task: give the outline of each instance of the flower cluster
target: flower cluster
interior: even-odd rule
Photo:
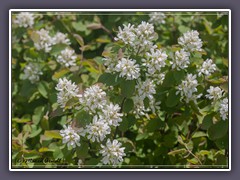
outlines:
[[[79,146],[80,146],[80,137],[76,130],[75,130],[70,126],[65,126],[64,124],[64,129],[60,131],[60,135],[61,135],[63,139],[62,138],[62,143],[67,144],[68,147],[76,148],[74,147]]]
[[[39,65],[35,63],[29,63],[25,66],[24,71],[24,79],[29,79],[31,83],[35,83],[35,82],[39,81],[40,78],[38,77],[43,74],[40,68],[39,69]]]
[[[154,46],[152,41],[156,38],[156,34],[154,31],[154,26],[151,24],[147,22],[144,21],[135,28],[134,25],[129,24],[127,25],[122,25],[124,26],[123,30],[120,26],[119,29],[119,31],[116,38],[115,36],[115,40],[117,41],[120,40],[125,44],[130,46],[135,53],[143,53],[152,48],[157,46]]]
[[[195,30],[191,30],[193,31],[189,31],[185,33],[184,33],[182,37],[178,38],[178,43],[187,51],[193,52],[194,51],[202,51],[202,41],[199,37],[199,33]]]
[[[103,141],[106,137],[106,135],[110,134],[111,130],[108,124],[104,119],[100,118],[99,119],[97,115],[96,114],[93,118],[92,124],[91,122],[90,124],[86,126],[86,130],[84,131],[86,131],[88,135],[87,134],[87,138],[92,140],[92,142],[95,142],[95,140],[98,142]]]
[[[175,69],[175,67],[178,71],[179,70],[187,68],[190,63],[190,58],[189,60],[190,54],[190,53],[185,51],[184,49],[179,50],[181,51],[176,51],[175,53],[175,57],[172,62],[169,62],[172,64],[172,68]]]
[[[212,103],[211,104],[215,106],[216,108],[217,106],[217,111],[219,111],[220,115],[220,117],[224,120],[226,120],[228,115],[228,99],[223,97],[225,96],[225,94],[223,90],[219,87],[215,87],[211,86],[210,87],[207,91],[209,93],[205,96],[210,100],[212,100]]]
[[[153,12],[149,14],[150,19],[149,20],[150,23],[157,25],[165,24],[165,20],[166,16],[164,13],[160,12]]]
[[[76,55],[74,50],[67,48],[66,49],[61,51],[61,54],[57,56],[57,62],[68,68],[71,67],[76,66],[76,63],[77,55]]]
[[[226,120],[228,117],[227,118],[228,114],[228,100],[229,99],[225,98],[224,99],[220,101],[220,105],[219,109],[220,115],[223,120]]]
[[[55,89],[58,91],[59,91],[57,95],[57,100],[58,104],[62,107],[61,108],[65,109],[68,101],[75,97],[77,97],[78,92],[79,90],[76,84],[75,86],[75,83],[72,83],[72,81],[65,78],[62,79],[60,78],[58,83]],[[68,107],[68,108],[72,108],[70,107],[72,106]]]
[[[217,87],[209,86],[211,87],[207,90],[208,94],[206,96],[208,99],[213,100],[212,103],[212,104],[222,98],[223,94],[223,90],[221,88]]]
[[[70,45],[70,39],[67,38],[67,34],[61,33],[62,32],[57,32],[53,39],[54,39],[54,44],[63,44]]]
[[[136,60],[130,59],[122,58],[118,63],[115,68],[116,72],[120,72],[120,77],[126,77],[127,80],[131,80],[136,79],[140,76],[140,69],[138,64],[136,64]]]
[[[45,29],[41,29],[37,31],[36,32],[38,36],[39,37],[37,41],[34,42],[34,45],[37,50],[44,50],[46,52],[50,52],[52,48],[52,46],[54,43],[54,38],[50,36],[49,31]]]
[[[106,92],[103,91],[99,86],[100,85],[93,85],[85,90],[83,94],[80,94],[78,95],[80,104],[84,107],[84,109],[90,113],[90,114],[95,113],[96,113],[97,110],[99,110],[103,109],[107,102],[106,99]]]
[[[180,93],[182,99],[186,99],[184,100],[188,103],[190,101],[194,101],[196,104],[196,100],[202,96],[202,94],[196,94],[198,90],[197,91],[198,81],[196,79],[196,75],[191,74],[187,74],[187,76],[185,80],[183,80],[181,84],[177,86],[178,91],[175,93],[178,94]]]
[[[34,23],[34,15],[32,13],[26,12],[22,12],[18,14],[17,13],[16,20],[15,18],[14,23],[20,27],[25,27],[23,28],[32,27]]]
[[[147,67],[147,71],[150,76],[153,75],[157,73],[159,74],[159,72],[161,69],[161,68],[165,67],[166,63],[167,56],[166,52],[165,52],[160,49],[156,49],[152,48],[149,53],[148,51],[146,54],[146,59],[143,59],[143,66],[145,66]]]
[[[216,65],[214,64],[213,63],[212,59],[206,59],[208,60],[204,61],[201,67],[198,71],[198,74],[199,76],[204,75],[208,77],[209,76],[215,71],[216,71]]]
[[[124,147],[121,147],[122,144],[116,140],[113,140],[113,142],[110,141],[110,139],[108,139],[106,145],[101,145],[101,149],[100,152],[104,158],[101,160],[103,164],[111,164],[116,165],[122,162],[123,161],[123,157],[127,154],[124,153]]]

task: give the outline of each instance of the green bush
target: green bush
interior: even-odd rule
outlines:
[[[161,13],[139,12],[100,12],[96,13],[70,12],[47,12],[19,13],[13,12],[12,17],[12,50],[12,162],[13,168],[110,168],[114,167],[123,168],[227,168],[229,147],[228,88],[228,13],[220,12],[167,12]]]

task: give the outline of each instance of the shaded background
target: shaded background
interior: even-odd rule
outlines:
[[[0,75],[1,80],[0,95],[1,93],[0,101],[1,105],[0,112],[0,117],[1,121],[0,128],[1,135],[0,136],[0,173],[1,177],[22,179],[41,179],[58,178],[59,180],[68,178],[69,176],[84,179],[130,179],[145,179],[151,177],[151,178],[166,179],[183,179],[181,178],[198,180],[207,179],[216,179],[220,180],[228,178],[231,179],[238,179],[238,173],[240,169],[239,164],[240,157],[238,154],[238,149],[240,149],[240,139],[239,141],[240,133],[237,127],[240,127],[240,122],[237,117],[238,117],[237,108],[240,107],[238,94],[240,87],[238,78],[240,73],[239,70],[240,64],[237,57],[238,57],[240,52],[238,49],[239,38],[237,33],[240,32],[240,22],[238,18],[240,16],[240,12],[238,9],[240,6],[240,2],[229,0],[203,0],[199,1],[183,0],[180,2],[177,0],[169,0],[166,2],[160,2],[156,0],[150,0],[142,2],[135,0],[130,1],[124,0],[119,1],[107,0],[96,1],[90,0],[86,2],[79,2],[79,0],[58,1],[56,0],[43,0],[36,2],[29,0],[16,1],[12,0],[1,1],[0,7],[1,9],[0,13],[1,21],[0,35],[1,45],[0,51],[1,56]],[[54,173],[50,172],[42,173],[44,172],[30,172],[26,174],[26,172],[9,172],[8,157],[9,146],[8,141],[8,105],[8,36],[8,9],[16,9],[20,8],[39,8],[37,9],[45,8],[49,9],[51,8],[70,9],[77,8],[81,9],[88,8],[106,8],[138,8],[149,9],[153,8],[164,9],[180,8],[185,9],[185,8],[208,9],[232,9],[232,98],[232,167],[232,172],[151,172],[97,172],[93,173],[85,172],[67,172],[63,173],[57,172]]]

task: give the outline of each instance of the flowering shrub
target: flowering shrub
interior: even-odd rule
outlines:
[[[22,12],[12,14],[12,164],[14,168],[95,168],[134,168],[138,167],[147,168],[189,168],[193,167],[202,168],[228,168],[228,120],[228,14],[215,12],[211,15],[196,12],[177,14],[165,12],[138,12],[133,15],[117,15],[94,13],[88,17],[84,13],[42,12],[36,13]],[[50,163],[36,160],[45,158],[51,159]]]

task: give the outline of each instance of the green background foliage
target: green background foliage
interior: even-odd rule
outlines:
[[[109,94],[112,102],[122,105],[124,114],[129,112],[135,107],[131,98],[135,90],[136,81],[127,81],[115,75],[104,72],[103,57],[107,57],[113,54],[118,54],[123,45],[113,41],[119,26],[129,23],[138,25],[142,21],[149,21],[148,12],[102,12],[97,13],[69,12],[65,15],[59,12],[36,12],[37,17],[32,28],[22,28],[12,25],[12,57],[11,62],[12,72],[12,165],[19,168],[77,168],[78,158],[83,159],[87,168],[95,168],[101,158],[94,150],[98,147],[98,143],[89,144],[85,143],[75,150],[70,150],[63,144],[59,132],[69,119],[75,119],[79,125],[86,125],[91,121],[91,117],[83,111],[74,111],[70,109],[63,112],[58,105],[55,87],[59,78],[66,77],[77,84],[81,91],[95,83],[102,83],[108,86],[113,86],[114,91]],[[162,86],[158,86],[156,98],[162,102],[160,111],[157,115],[149,114],[150,120],[146,118],[136,119],[131,113],[124,117],[116,132],[116,138],[126,147],[125,151],[127,155],[121,167],[134,168],[147,168],[151,167],[166,168],[226,168],[228,164],[229,142],[228,121],[222,121],[209,105],[211,101],[203,100],[197,106],[193,103],[187,104],[180,101],[180,96],[176,94],[174,87],[184,79],[184,71],[168,71]],[[197,64],[204,59],[211,58],[217,66],[219,70],[213,79],[206,82],[206,86],[219,86],[228,92],[228,15],[215,12],[166,12],[166,23],[154,26],[158,36],[157,45],[164,48],[171,58],[172,49],[178,50],[177,39],[185,32],[193,29],[198,31],[203,42],[204,53],[195,54],[194,60]],[[72,47],[78,55],[77,64],[79,68],[71,69],[64,68],[56,62],[56,55],[67,46],[63,44],[54,45],[50,53],[36,50],[33,45],[36,38],[34,31],[51,26],[50,33],[54,34],[58,32],[67,33]],[[29,80],[23,80],[23,69],[28,62],[37,62],[42,69],[43,74],[39,82],[31,84]],[[47,162],[32,161],[42,158],[52,160]],[[189,67],[188,71],[191,72],[193,67]],[[202,86],[198,88],[205,92]],[[11,17],[15,18],[16,12]],[[112,47],[111,52],[108,47]]]

